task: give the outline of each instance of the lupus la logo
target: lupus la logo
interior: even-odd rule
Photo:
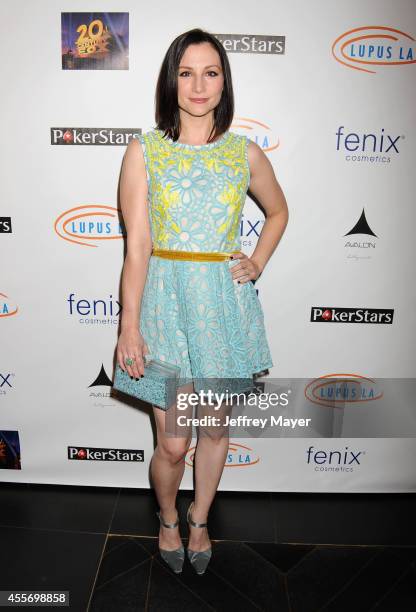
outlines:
[[[340,63],[350,68],[373,74],[387,67],[405,65],[415,63],[415,39],[410,35],[400,30],[384,26],[365,26],[350,30],[340,35],[334,42],[332,46],[332,56]]]
[[[335,373],[322,376],[311,381],[305,388],[304,395],[312,403],[331,408],[344,408],[346,404],[353,404],[380,400],[383,396],[383,391],[377,388],[377,383],[374,379],[365,377],[357,374],[343,373]]]
[[[0,317],[8,317],[17,314],[18,310],[18,306],[12,302],[11,298],[5,294],[0,293]]]
[[[280,142],[279,138],[275,136],[270,127],[262,122],[247,118],[241,117],[236,117],[230,127],[236,132],[246,136],[257,144],[266,152],[271,151],[280,147]]]
[[[75,244],[91,247],[97,247],[105,241],[120,239],[125,235],[125,230],[119,219],[119,214],[121,210],[114,207],[103,205],[83,205],[69,209],[61,214],[56,220],[54,224],[54,229],[60,238]]]
[[[259,456],[254,453],[253,449],[247,446],[230,442],[229,445],[224,467],[249,467],[259,462]],[[185,458],[185,464],[192,468],[194,462],[195,446],[189,448]]]
[[[310,446],[306,451],[306,463],[309,465],[313,465],[315,471],[348,472],[352,472],[357,467],[361,465],[361,461],[366,452],[365,450],[355,451],[351,451],[347,445],[343,450],[315,450],[315,446]]]

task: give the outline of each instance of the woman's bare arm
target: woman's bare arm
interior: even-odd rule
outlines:
[[[249,189],[258,200],[266,212],[266,218],[257,245],[250,258],[259,268],[260,274],[279,243],[288,223],[289,213],[287,203],[283,192],[277,180],[272,166],[268,158],[261,148],[255,142],[250,141],[248,148],[248,155],[251,177]]]
[[[127,232],[127,252],[123,266],[122,279],[122,314],[121,327],[122,331],[132,329],[137,330],[139,326],[139,321],[142,295],[146,279],[150,255],[152,248],[151,230],[149,221],[147,197],[148,193],[145,163],[141,142],[134,138],[128,144],[123,160],[120,187],[120,198],[122,212]]]

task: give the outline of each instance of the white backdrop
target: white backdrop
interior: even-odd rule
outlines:
[[[246,35],[249,40],[284,37],[283,53],[229,52],[237,109],[231,130],[248,135],[264,147],[287,198],[290,214],[289,224],[281,242],[256,285],[263,307],[273,360],[272,377],[320,377],[335,373],[353,373],[368,377],[414,378],[415,287],[414,278],[414,176],[416,17],[413,0],[330,1],[254,2],[244,0],[213,1],[199,10],[192,1],[118,2],[90,0],[87,10],[129,13],[129,70],[63,70],[61,64],[61,12],[84,12],[84,1],[1,2],[2,143],[0,228],[1,232],[0,323],[0,458],[8,453],[6,441],[18,435],[21,462],[15,470],[1,464],[0,480],[11,481],[135,487],[149,487],[148,469],[155,442],[149,406],[125,403],[111,396],[124,244],[117,230],[117,191],[124,146],[56,146],[51,143],[51,128],[111,128],[145,132],[154,126],[154,91],[160,64],[171,40],[192,27],[203,27],[226,41]],[[415,438],[284,438],[230,440],[230,452],[219,488],[223,490],[276,491],[415,491]],[[311,307],[394,309],[393,324],[311,323]],[[364,452],[352,471],[333,471],[307,462],[307,448]],[[73,460],[70,447],[78,448],[77,458],[92,457],[81,449],[132,449],[143,461]],[[250,255],[258,239],[250,229],[265,217],[248,196],[242,226],[243,251]],[[75,216],[86,213],[89,221],[102,211],[111,228],[105,239],[68,233],[81,226]],[[362,233],[345,236],[359,220],[363,210],[374,236]],[[181,488],[192,488],[192,454],[190,450]]]

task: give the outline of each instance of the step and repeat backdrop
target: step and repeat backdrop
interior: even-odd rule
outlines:
[[[112,388],[121,308],[121,274],[125,250],[125,233],[118,194],[122,159],[129,140],[154,127],[154,92],[160,64],[172,39],[196,26],[213,33],[226,49],[232,69],[236,111],[231,130],[249,137],[265,150],[285,194],[291,214],[285,234],[255,286],[261,300],[274,366],[257,381],[258,394],[292,386],[292,400],[273,409],[257,407],[265,427],[241,421],[231,440],[219,489],[257,491],[399,492],[416,491],[416,454],[414,400],[416,295],[414,278],[415,256],[415,110],[416,12],[413,0],[293,1],[287,3],[265,0],[259,4],[246,0],[211,1],[209,11],[188,0],[179,3],[90,0],[87,7],[80,1],[21,1],[1,4],[2,142],[0,232],[0,481],[134,487],[150,487],[149,466],[156,440],[152,407],[117,394]],[[241,221],[241,248],[248,256],[253,252],[265,220],[261,206],[248,194]],[[195,436],[188,451],[182,488],[192,489]]]

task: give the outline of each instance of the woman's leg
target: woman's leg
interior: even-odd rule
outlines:
[[[198,426],[198,440],[194,459],[195,481],[195,502],[192,508],[191,515],[193,520],[199,524],[207,521],[209,510],[216,493],[223,471],[229,445],[229,426],[225,424],[225,418],[231,414],[232,406],[223,403],[218,410],[214,410],[212,406],[208,407],[199,405],[197,409],[197,418],[200,419],[204,416],[214,416],[218,421],[219,425]],[[206,550],[210,545],[207,528],[197,528],[190,526],[189,539],[189,547],[194,551]]]
[[[185,457],[192,438],[192,428],[180,427],[176,434],[172,434],[172,426],[177,412],[175,403],[165,412],[157,407],[153,408],[157,429],[157,445],[150,463],[150,471],[152,482],[158,501],[162,518],[166,523],[172,523],[177,520],[176,501],[177,494],[183,475],[185,467]],[[167,528],[160,524],[159,541],[159,547],[168,550],[173,550],[179,547],[181,543],[178,528]],[[179,387],[178,392],[183,393],[189,393],[193,391],[193,384]],[[185,410],[180,411],[180,415],[192,416],[192,407],[188,406]]]

